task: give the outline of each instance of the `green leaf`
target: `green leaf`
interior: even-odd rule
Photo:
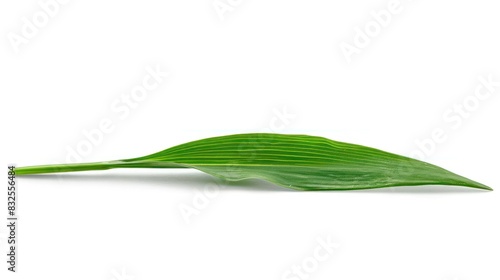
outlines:
[[[183,144],[143,157],[106,162],[26,167],[16,168],[17,175],[92,170],[102,170],[114,168],[193,168],[226,180],[233,181],[255,178],[265,180],[289,188],[301,190],[350,190],[402,186],[425,185],[452,185],[491,190],[491,188],[428,163],[367,147],[335,141],[315,136],[256,133],[254,134],[242,134],[208,138]]]

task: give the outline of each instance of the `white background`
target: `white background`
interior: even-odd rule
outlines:
[[[37,1],[2,1],[0,5],[0,76],[2,139],[0,149],[4,180],[9,162],[22,166],[66,161],[70,151],[85,146],[87,151],[79,155],[81,161],[100,161],[140,156],[192,140],[228,134],[260,131],[309,134],[370,146],[400,154],[416,156],[493,187],[497,192],[433,186],[345,192],[296,192],[262,182],[241,182],[228,185],[196,171],[154,170],[116,170],[19,179],[18,274],[9,273],[3,260],[0,269],[2,279],[349,279],[428,279],[445,280],[500,279],[500,238],[499,120],[500,86],[486,92],[479,79],[500,80],[499,4],[494,1],[351,1],[75,1],[51,7],[52,14],[44,24],[44,10]],[[132,107],[122,102],[156,67],[169,74]],[[87,147],[84,132],[95,131],[103,120],[112,122],[112,131],[104,132],[101,140]],[[320,238],[339,244],[323,260],[315,260]],[[0,250],[5,261],[7,228],[0,227]],[[374,15],[393,11],[383,26],[374,22]],[[356,46],[356,53],[346,57],[340,46]],[[368,43],[360,41],[366,27],[372,28]],[[295,265],[307,270],[301,277],[290,272]],[[36,31],[22,35],[29,23],[37,22]],[[180,209],[194,208],[196,214],[184,217]],[[2,209],[6,209],[6,188],[2,188]],[[435,141],[428,139],[440,131],[445,135]],[[221,8],[230,5],[228,11],[215,10],[214,3]],[[482,100],[474,96],[478,87]],[[458,113],[464,101],[466,111]]]

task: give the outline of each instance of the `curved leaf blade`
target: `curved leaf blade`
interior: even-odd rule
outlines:
[[[235,181],[253,178],[266,180],[285,187],[302,190],[347,190],[416,185],[456,185],[491,190],[489,187],[430,164],[424,162],[371,148],[352,144],[334,141],[326,138],[305,135],[264,134],[244,134],[216,137],[190,142],[145,157],[129,160],[138,161],[169,162],[196,169],[226,180]]]

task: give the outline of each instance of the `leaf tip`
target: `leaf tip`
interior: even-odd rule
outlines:
[[[465,186],[475,188],[484,190],[489,191],[493,191],[493,188],[490,187],[481,183],[468,179],[467,180],[467,184],[465,184]]]

